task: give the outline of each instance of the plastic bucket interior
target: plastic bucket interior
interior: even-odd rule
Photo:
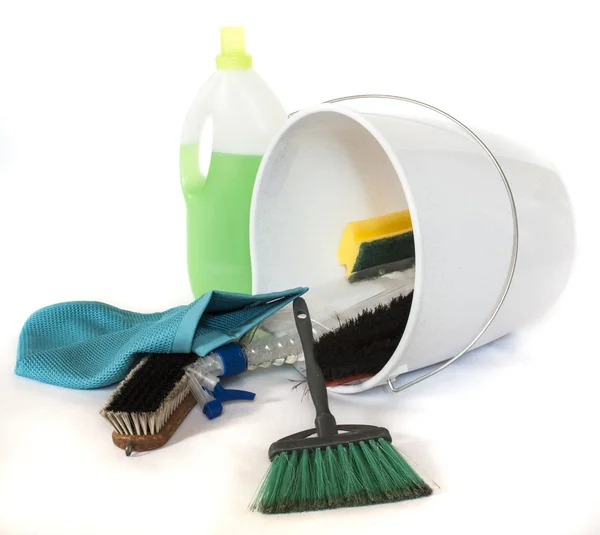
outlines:
[[[412,217],[415,246],[415,284],[412,306],[405,332],[393,356],[378,374],[358,384],[332,387],[340,393],[356,393],[395,379],[398,375],[450,359],[468,346],[491,318],[504,289],[509,288],[501,307],[474,348],[519,328],[544,313],[556,300],[567,282],[574,253],[574,231],[570,202],[559,176],[552,164],[506,138],[476,131],[493,158],[468,134],[438,117],[418,118],[378,113],[362,113],[347,106],[324,104],[294,114],[264,156],[255,185],[251,211],[250,238],[254,292],[274,291],[302,285],[311,286],[344,276],[344,268],[337,263],[336,251],[346,223],[408,208]],[[501,164],[514,204],[499,173],[495,163]],[[518,230],[518,255],[514,258],[515,226]],[[508,288],[507,276],[514,275]]]

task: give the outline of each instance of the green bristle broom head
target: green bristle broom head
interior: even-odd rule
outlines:
[[[269,514],[275,514],[358,506],[394,502],[418,498],[430,495],[432,490],[387,440],[383,438],[341,445],[281,453],[274,457],[270,468],[251,506],[251,510]]]

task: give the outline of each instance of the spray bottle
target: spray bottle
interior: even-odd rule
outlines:
[[[220,347],[200,358],[186,368],[190,389],[207,418],[212,419],[221,415],[224,401],[254,399],[254,393],[241,390],[224,389],[221,383],[222,379],[261,367],[278,366],[285,364],[294,364],[301,373],[305,374],[304,357],[302,345],[295,321],[294,304],[290,303],[273,314],[239,340]],[[306,295],[316,313],[311,319],[313,337],[318,340],[324,334],[336,329],[343,323],[358,316],[364,310],[384,307],[397,297],[406,295],[414,289],[414,267],[400,272],[386,272],[379,277],[368,279],[363,277],[359,282],[352,282],[344,278],[312,287]]]
[[[180,177],[187,210],[187,252],[189,277],[195,298],[213,289],[251,294],[251,272],[249,246],[249,215],[253,186],[262,156],[276,133],[284,125],[286,114],[280,102],[258,74],[252,68],[252,57],[246,53],[243,28],[222,28],[221,33],[221,54],[216,57],[216,72],[201,88],[188,113],[182,131],[180,149]],[[205,177],[200,170],[200,141],[205,129],[212,121],[213,137],[210,164]]]

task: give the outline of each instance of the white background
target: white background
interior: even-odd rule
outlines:
[[[600,534],[598,348],[599,113],[598,55],[600,46],[594,2],[446,0],[333,2],[196,1],[56,1],[3,0],[0,5],[0,534],[208,533],[325,533]],[[228,404],[222,417],[210,423],[194,410],[166,448],[127,459],[111,442],[109,426],[98,414],[110,391],[72,391],[13,376],[18,331],[30,312],[49,303],[79,299],[99,300],[136,311],[156,311],[191,301],[186,275],[184,206],[178,179],[178,138],[185,113],[201,83],[210,76],[219,44],[218,27],[243,23],[256,67],[291,111],[332,97],[363,92],[394,93],[419,99],[445,109],[466,123],[512,136],[550,157],[562,173],[576,211],[579,252],[570,285],[556,307],[534,326],[471,354],[442,374],[402,394],[393,395],[382,388],[352,397],[332,397],[331,404],[340,421],[386,425],[399,445],[441,489],[432,497],[418,502],[269,518],[245,510],[268,466],[267,447],[274,439],[309,426],[312,418],[311,405],[286,379],[297,377],[292,369],[247,375],[232,382],[258,392],[255,403]]]

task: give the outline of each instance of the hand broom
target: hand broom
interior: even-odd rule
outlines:
[[[315,428],[288,436],[272,444],[269,449],[271,466],[251,506],[251,510],[269,514],[286,513],[367,505],[413,499],[430,495],[433,491],[412,468],[392,445],[389,431],[382,427],[367,425],[338,425],[328,406],[327,391],[323,373],[316,361],[310,316],[306,303],[302,298],[297,298],[293,305],[295,320],[305,357],[309,390],[316,410]]]

